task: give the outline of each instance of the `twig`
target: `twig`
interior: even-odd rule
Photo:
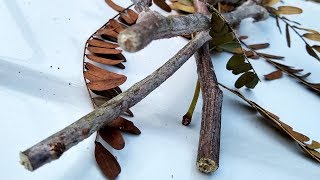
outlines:
[[[207,42],[195,53],[195,57],[196,61],[198,74],[201,88],[203,101],[202,112],[202,117],[200,133],[198,149],[197,160],[196,164],[198,168],[201,172],[208,173],[213,172],[217,170],[219,166],[220,137],[221,117],[221,110],[222,106],[223,94],[218,85],[216,76],[214,72],[210,54],[209,49],[209,43]],[[194,5],[197,11],[201,13],[208,14],[208,11],[206,5],[198,0],[194,0]]]
[[[47,138],[30,148],[20,153],[21,164],[25,166],[28,170],[32,171],[53,160],[57,159],[66,151],[83,140],[87,138],[96,131],[116,118],[123,112],[135,105],[163,83],[167,79],[177,71],[192,55],[199,48],[207,41],[209,40],[208,36],[208,32],[202,32],[193,39],[174,56],[163,65],[150,75],[127,90],[78,120],[60,131]]]
[[[140,13],[138,23],[128,28],[120,33],[118,37],[118,43],[122,49],[131,52],[135,52],[140,50],[147,46],[152,40],[168,38],[174,37],[186,34],[190,34],[195,32],[199,32],[210,28],[210,16],[197,13],[189,15],[184,16],[172,17],[165,17],[158,13],[153,11],[149,11]],[[268,13],[265,8],[254,3],[245,3],[231,13],[227,13],[223,14],[224,18],[232,25],[239,24],[241,20],[249,17],[253,17],[256,21],[264,19],[268,17]]]

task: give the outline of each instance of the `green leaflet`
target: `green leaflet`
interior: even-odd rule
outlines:
[[[257,76],[254,72],[246,72],[240,76],[235,83],[235,87],[238,88],[242,88],[240,87],[247,86],[245,87],[249,88],[253,89],[257,84],[259,80]]]
[[[226,69],[232,71],[233,74],[237,75],[242,74],[235,83],[235,88],[240,88],[244,86],[248,88],[254,88],[259,81],[258,77],[244,53],[241,47],[241,45],[231,27],[216,10],[213,9],[213,12],[211,18],[211,28],[209,33],[212,38],[210,42],[210,46],[214,49],[219,50],[217,49],[222,49],[229,52],[235,53],[229,60],[226,65]]]

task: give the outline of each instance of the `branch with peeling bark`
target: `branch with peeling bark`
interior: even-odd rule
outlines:
[[[132,52],[137,52],[145,47],[153,40],[175,37],[180,35],[189,34],[200,31],[209,29],[211,25],[210,22],[210,16],[199,13],[183,16],[170,17],[165,17],[157,12],[153,11],[149,11],[145,12],[141,12],[139,16],[138,22],[134,25],[121,32],[118,37],[118,43],[120,47],[127,51]],[[228,13],[223,14],[224,18],[232,25],[236,25],[240,23],[243,19],[251,17],[257,21],[265,19],[268,17],[268,13],[265,8],[249,0],[249,1],[245,3],[238,7],[235,11]]]

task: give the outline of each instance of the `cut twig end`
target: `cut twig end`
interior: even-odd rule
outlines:
[[[128,29],[123,31],[118,35],[118,42],[119,46],[125,50],[125,51],[132,52],[136,52],[142,49],[141,40],[136,34],[136,33]]]
[[[186,114],[182,117],[182,125],[187,126],[191,123],[192,117],[192,115],[191,117],[188,113]]]
[[[20,164],[24,166],[27,170],[32,171],[33,171],[33,168],[29,159],[28,156],[27,156],[22,152],[20,152],[19,156],[20,154]]]
[[[205,158],[200,158],[197,162],[196,164],[199,170],[204,173],[210,173],[216,171],[218,168],[218,166],[216,162],[211,159]]]

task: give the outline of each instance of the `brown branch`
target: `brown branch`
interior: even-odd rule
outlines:
[[[200,171],[206,173],[214,172],[218,169],[219,165],[220,138],[221,116],[221,110],[222,106],[223,94],[218,85],[217,79],[214,71],[209,50],[209,43],[207,42],[195,53],[195,57],[196,61],[198,74],[202,93],[203,100],[202,113],[202,117],[200,133],[198,149],[197,162],[197,166]],[[197,11],[205,14],[209,13],[204,3],[197,0],[193,0],[195,8],[196,6]]]
[[[66,151],[83,140],[87,138],[96,131],[116,118],[122,113],[139,102],[178,70],[192,55],[199,48],[207,41],[209,40],[208,36],[208,32],[202,32],[193,39],[174,56],[163,65],[150,75],[127,90],[88,114],[65,128],[26,150],[20,153],[21,162],[28,170],[32,171],[53,160],[57,159]]]
[[[173,16],[165,17],[158,13],[153,11],[149,11],[140,13],[138,23],[128,28],[120,33],[118,37],[118,43],[121,47],[123,49],[130,52],[135,52],[140,50],[147,46],[152,40],[175,37],[180,35],[189,34],[206,30],[210,28],[210,16],[197,13],[189,15],[172,17]],[[268,12],[262,7],[254,3],[250,2],[245,3],[238,8],[234,11],[230,13],[223,14],[226,20],[232,25],[236,25],[244,19],[249,17],[253,17],[256,21],[264,19],[268,17]]]

